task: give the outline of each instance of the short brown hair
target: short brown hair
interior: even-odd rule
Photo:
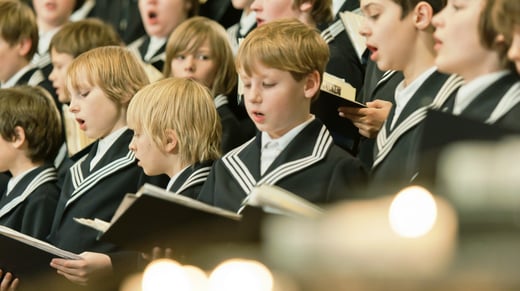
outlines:
[[[164,77],[171,77],[171,61],[179,54],[185,52],[195,52],[207,39],[211,52],[211,56],[215,61],[217,69],[211,90],[213,96],[220,94],[226,95],[231,93],[237,84],[237,76],[234,64],[234,56],[225,29],[217,22],[205,17],[193,17],[180,24],[169,37],[166,50],[166,58],[164,70]]]
[[[46,90],[37,86],[32,86],[25,85],[16,87],[4,89],[0,89],[0,134],[2,138],[9,141],[15,139],[16,135],[15,128],[18,126],[23,128],[28,145],[27,156],[34,162],[49,162],[53,160],[57,153],[62,143],[62,138],[61,134],[62,128],[60,115],[52,98]]]
[[[143,88],[135,95],[130,103],[127,114],[127,123],[135,129],[141,130],[152,139],[157,146],[161,147],[165,142],[165,133],[168,128],[175,131],[179,144],[179,150],[182,162],[190,164],[211,160],[217,160],[220,156],[220,147],[222,131],[220,120],[212,97],[206,87],[191,79],[179,78],[168,78],[153,83]]]
[[[329,59],[330,52],[327,44],[316,30],[308,26],[297,20],[291,19],[283,19],[267,23],[253,30],[246,38],[239,48],[236,58],[236,63],[237,71],[241,71],[248,75],[255,71],[255,64],[257,61],[268,67],[289,72],[296,81],[299,81],[312,72],[317,71],[322,76]]]
[[[481,44],[486,48],[493,50],[497,52],[499,56],[502,68],[514,70],[514,63],[508,59],[507,54],[509,48],[506,41],[500,39],[500,34],[493,20],[493,12],[494,0],[484,0],[485,3],[483,7],[480,15],[479,24],[478,30]]]
[[[35,14],[31,8],[23,2],[16,0],[0,0],[0,36],[11,46],[19,43],[25,39],[29,39],[31,42],[31,48],[25,57],[29,61],[32,59],[37,50],[39,37]]]
[[[447,0],[391,0],[400,6],[402,10],[401,18],[405,18],[409,13],[413,11],[416,6],[421,2],[425,2],[429,4],[432,8],[433,12],[433,14],[435,14],[439,12],[446,6]]]
[[[492,17],[493,23],[496,28],[505,38],[509,44],[512,40],[512,33],[516,25],[520,25],[520,1],[516,0],[495,0],[492,9]]]
[[[312,9],[310,13],[313,20],[318,24],[323,24],[331,22],[333,20],[332,7],[332,0],[293,0],[293,7],[299,7],[304,3],[310,1],[312,5]]]
[[[67,72],[67,95],[71,89],[77,91],[85,84],[98,86],[106,95],[110,99],[116,104],[120,104],[126,107],[124,100],[130,100],[136,92],[149,83],[149,80],[143,68],[134,53],[125,48],[118,46],[106,46],[92,49],[78,56],[69,66]]]
[[[65,53],[70,55],[74,58],[84,52],[97,47],[114,45],[121,45],[122,41],[117,33],[112,26],[98,19],[91,18],[68,23],[67,23],[52,37],[49,49],[53,49],[60,53]]]

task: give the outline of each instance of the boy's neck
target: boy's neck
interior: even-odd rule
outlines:
[[[11,166],[9,167],[9,171],[13,177],[15,177],[33,168],[38,167],[43,165],[43,162],[35,162],[31,161],[28,157],[24,156],[16,159],[15,160]]]
[[[29,60],[28,60],[23,57],[19,57],[19,58],[15,65],[11,68],[10,69],[11,75],[5,80],[0,80],[1,83],[4,84],[11,80],[19,72],[30,64]]]
[[[405,86],[412,83],[416,79],[427,70],[435,66],[435,52],[433,48],[433,39],[430,34],[429,37],[425,37],[422,41],[418,39],[418,41],[413,54],[408,58],[408,62],[404,67],[402,71],[404,78],[403,82]]]
[[[190,164],[185,162],[180,161],[180,158],[176,157],[174,159],[173,156],[171,157],[173,158],[171,163],[172,166],[167,174],[170,178],[174,177],[175,176],[181,172],[184,169],[189,166],[190,166]]]
[[[39,20],[41,21],[37,21],[38,28],[40,35],[59,28],[65,24],[52,24]]]

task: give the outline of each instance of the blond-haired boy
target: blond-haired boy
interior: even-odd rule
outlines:
[[[136,94],[130,103],[127,117],[129,126],[135,133],[129,147],[134,153],[145,173],[150,176],[162,174],[167,174],[171,179],[166,189],[196,199],[202,185],[209,173],[213,161],[220,157],[221,124],[213,100],[207,88],[193,80],[182,78],[168,78],[148,85]],[[186,102],[185,96],[189,96],[189,102]]]
[[[364,178],[364,173],[359,161],[333,144],[331,136],[325,126],[310,113],[311,101],[318,96],[323,72],[329,58],[328,46],[314,29],[296,20],[280,20],[264,24],[250,33],[239,49],[236,62],[237,69],[244,84],[244,95],[247,112],[259,131],[255,138],[233,150],[215,163],[198,199],[210,204],[236,211],[244,198],[248,195],[254,186],[261,184],[274,184],[293,192],[308,200],[318,203],[325,203],[348,197]]]

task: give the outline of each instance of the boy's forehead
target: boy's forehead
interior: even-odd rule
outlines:
[[[360,0],[360,8],[363,10],[368,9],[372,7],[375,7],[385,5],[385,3],[388,3],[393,1],[391,0]]]

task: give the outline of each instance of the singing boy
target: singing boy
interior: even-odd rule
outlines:
[[[346,152],[333,144],[331,135],[319,119],[310,113],[310,107],[312,100],[318,97],[323,73],[329,57],[329,50],[327,44],[313,28],[299,21],[285,19],[264,24],[251,32],[239,49],[236,61],[237,70],[244,84],[245,105],[249,116],[253,121],[259,131],[255,137],[227,154],[215,163],[208,179],[202,189],[199,199],[210,204],[236,211],[255,185],[264,184],[277,185],[295,193],[308,200],[317,203],[332,202],[353,195],[354,189],[364,181],[365,174],[359,161]]]

